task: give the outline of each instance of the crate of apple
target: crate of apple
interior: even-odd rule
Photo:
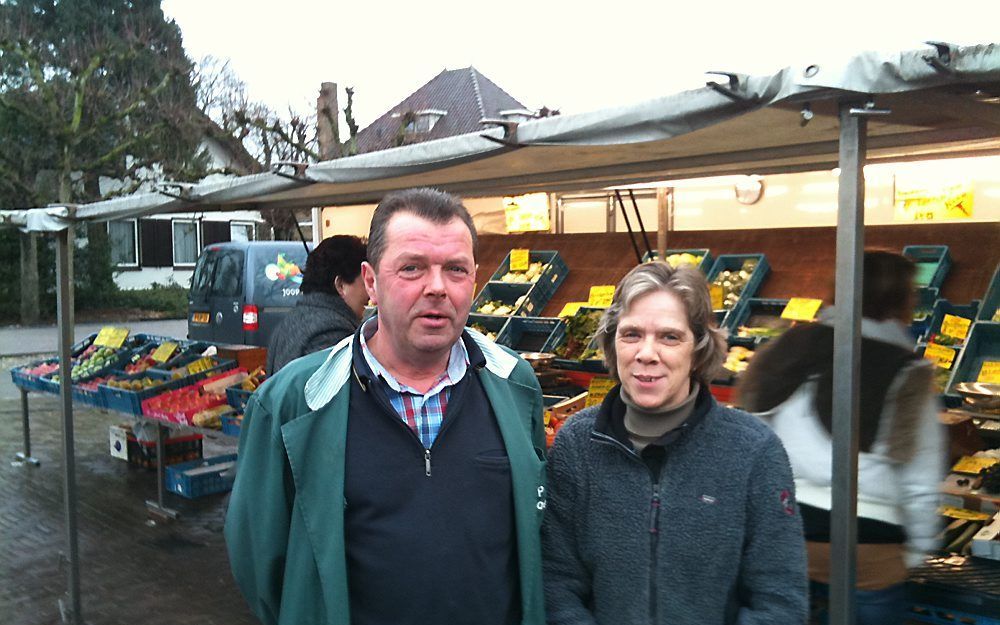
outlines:
[[[71,380],[74,384],[94,377],[102,373],[107,369],[120,363],[123,352],[109,347],[91,345],[83,351],[71,370]],[[59,374],[52,376],[52,382],[59,382]]]

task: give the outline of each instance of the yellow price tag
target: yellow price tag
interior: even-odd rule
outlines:
[[[194,374],[203,372],[215,366],[214,360],[210,356],[199,359],[187,365],[188,374]]]
[[[946,314],[943,318],[941,326],[940,333],[960,340],[966,339],[972,320],[962,317]]]
[[[720,310],[724,309],[724,290],[721,284],[711,284],[709,288],[710,292],[711,306],[713,310]]]
[[[591,286],[589,292],[587,306],[606,308],[611,305],[616,287],[613,285],[603,285],[601,286]]]
[[[154,351],[151,356],[154,361],[162,363],[167,361],[171,357],[178,347],[177,343],[166,341],[157,347]]]
[[[938,514],[954,519],[981,521],[993,519],[991,514],[974,511],[966,509],[949,506],[943,506],[938,509]]]
[[[950,369],[953,363],[955,356],[955,350],[947,347],[941,346],[935,343],[929,343],[926,347],[924,353],[924,358],[933,362],[937,366],[946,369]]]
[[[791,298],[779,317],[786,319],[800,321],[811,321],[815,319],[817,313],[822,305],[822,299],[802,298]]]
[[[985,383],[1000,384],[1000,361],[984,361],[977,378],[977,383]]]
[[[104,326],[100,331],[95,339],[94,344],[98,346],[104,346],[116,349],[121,348],[129,333],[127,328]]]
[[[510,271],[527,271],[530,264],[529,260],[530,252],[528,249],[512,249],[510,253]]]
[[[953,472],[978,475],[981,470],[988,468],[1000,461],[1000,459],[983,457],[964,456],[950,469]]]
[[[585,407],[601,404],[609,391],[617,384],[613,379],[605,377],[594,377],[591,381],[588,390],[588,395],[585,403]]]
[[[557,316],[561,318],[574,316],[579,310],[582,306],[586,305],[586,302],[567,302]]]

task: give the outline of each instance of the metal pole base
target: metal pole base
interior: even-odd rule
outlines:
[[[15,455],[15,460],[11,462],[11,465],[17,467],[27,464],[36,467],[40,467],[40,460],[32,456],[28,456],[23,452],[17,452]]]
[[[73,614],[71,609],[66,604],[67,597],[65,601],[63,598],[58,599],[58,606],[60,613],[60,622],[72,625],[87,625],[85,621],[80,620]]]
[[[171,521],[178,519],[180,517],[180,513],[176,510],[166,507],[155,501],[151,500],[146,500],[146,504],[148,511],[152,515],[156,516],[162,520]]]

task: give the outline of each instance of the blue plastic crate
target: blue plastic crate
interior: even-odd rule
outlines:
[[[911,334],[915,341],[926,335],[931,325],[935,305],[939,298],[938,296],[939,290],[933,287],[918,287],[916,290],[915,304],[910,329]]]
[[[512,283],[488,282],[476,298],[473,303],[471,312],[477,314],[488,314],[486,313],[478,313],[479,308],[489,301],[498,301],[512,307],[512,311],[505,315],[493,315],[497,316],[505,316],[528,315],[540,308],[533,304],[530,311],[527,306],[531,303],[529,299],[532,289],[532,283]]]
[[[237,384],[226,389],[226,397],[228,405],[241,415],[245,413],[246,406],[253,392],[242,388]]]
[[[142,415],[141,403],[144,400],[184,385],[183,379],[171,379],[169,373],[150,369],[144,372],[128,375],[122,375],[122,379],[129,380],[136,380],[147,378],[160,379],[164,383],[154,387],[137,390],[130,390],[114,387],[104,384],[99,387],[104,405],[108,410],[135,415]]]
[[[227,463],[236,462],[237,454],[229,454],[205,459],[165,466],[164,486],[169,491],[187,498],[192,499],[212,494],[230,491],[235,478],[235,466]],[[200,471],[215,466],[214,470]]]
[[[239,438],[241,433],[241,428],[242,418],[234,415],[223,415],[221,418],[221,430],[224,435],[232,437]]]
[[[1000,315],[1000,264],[998,264],[985,294],[981,303],[977,318],[978,321],[992,321],[996,315]]]
[[[952,374],[949,380],[946,394],[952,397],[960,397],[953,390],[954,385],[963,382],[975,382],[979,375],[984,362],[991,361],[1000,361],[1000,323],[986,322],[977,322],[972,325],[964,347],[952,367]]]
[[[963,305],[953,304],[947,300],[940,299],[935,302],[929,326],[926,331],[918,340],[922,342],[929,342],[932,337],[940,332],[945,315],[951,315],[964,318],[974,322],[980,306],[979,300],[975,300],[969,304]]]
[[[562,319],[556,318],[526,317],[511,318],[497,338],[497,343],[503,345],[520,352],[551,352],[562,340],[565,335],[566,329],[565,323]]]
[[[105,409],[106,406],[101,395],[100,386],[93,389],[82,388],[79,384],[74,384],[71,388],[71,392],[74,403]]]
[[[696,256],[701,256],[702,260],[697,266],[703,273],[707,274],[711,269],[714,263],[714,259],[708,248],[695,248],[693,249],[668,249],[663,257],[663,259],[673,254],[680,254],[687,253]],[[651,261],[650,252],[646,252],[642,258],[643,263]],[[659,259],[659,251],[654,249],[651,253]]]
[[[752,336],[742,337],[738,336],[739,328],[745,325],[756,317],[775,318],[774,327],[789,329],[793,324],[792,320],[781,319],[781,315],[788,303],[789,299],[747,298],[742,298],[736,307],[725,319],[725,328],[730,332],[730,336],[741,341],[733,344],[744,344],[748,342],[755,345],[766,341],[772,337],[762,336]]]
[[[918,287],[930,287],[940,289],[950,269],[952,263],[948,245],[910,245],[903,248],[902,254],[914,262],[917,266],[915,282]]]
[[[764,254],[755,253],[753,254],[723,254],[718,256],[707,276],[707,280],[711,284],[719,274],[725,271],[739,270],[747,260],[756,260],[756,266],[739,294],[739,298],[736,305],[728,309],[722,309],[714,311],[717,323],[721,328],[729,325],[728,319],[738,306],[739,301],[755,297],[757,292],[770,270],[769,265]]]
[[[529,250],[529,263],[539,262],[543,263],[543,268],[537,280],[528,284],[532,284],[539,288],[550,293],[554,292],[559,285],[563,282],[569,270],[565,262],[557,251],[543,250]],[[491,277],[489,282],[502,282],[502,277],[509,272],[510,262],[510,253],[508,253]]]
[[[556,358],[553,363],[554,367],[568,370],[599,373],[606,373],[607,371],[603,359],[589,358],[585,360],[566,358]],[[585,306],[581,306],[577,314],[588,312],[598,312],[603,313],[605,309]],[[563,333],[559,340],[553,346],[553,350],[563,345],[567,336],[565,328]],[[587,349],[595,348],[597,344],[596,335],[588,341]]]
[[[475,325],[479,328],[485,329],[487,333],[492,333],[495,341],[509,321],[508,317],[502,316],[484,315],[475,313],[471,313],[468,318],[466,325],[471,326]]]

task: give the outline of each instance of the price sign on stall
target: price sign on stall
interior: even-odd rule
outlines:
[[[178,344],[170,341],[166,341],[158,346],[151,356],[154,361],[162,363],[166,362],[170,358],[177,348]]]
[[[591,381],[588,390],[588,395],[585,403],[585,407],[601,404],[608,393],[615,385],[616,383],[613,379],[604,377],[594,377]]]
[[[937,366],[946,369],[950,369],[955,357],[955,350],[948,347],[941,346],[935,343],[929,343],[926,347],[924,353],[924,358],[931,361]]]
[[[604,285],[600,286],[590,286],[589,295],[587,305],[595,307],[606,308],[610,306],[612,302],[616,287],[613,285]]]
[[[527,271],[529,267],[530,251],[527,249],[512,249],[510,253],[510,271]]]
[[[940,333],[960,340],[965,340],[971,324],[971,320],[966,318],[948,314],[943,316]]]
[[[582,306],[586,305],[586,302],[567,302],[557,316],[561,318],[570,317],[574,316],[579,310]]]
[[[984,361],[977,379],[978,383],[1000,384],[1000,361]]]
[[[952,472],[977,475],[984,469],[991,467],[1000,460],[994,458],[967,456],[963,456],[952,468]]]
[[[800,298],[791,298],[779,317],[785,319],[799,321],[813,321],[822,304],[822,299]]]
[[[104,326],[100,331],[95,339],[94,344],[98,346],[104,346],[116,349],[121,348],[129,333],[127,328]]]
[[[722,286],[717,284],[711,284],[709,288],[710,292],[711,306],[713,310],[720,310],[724,309],[724,290]]]

